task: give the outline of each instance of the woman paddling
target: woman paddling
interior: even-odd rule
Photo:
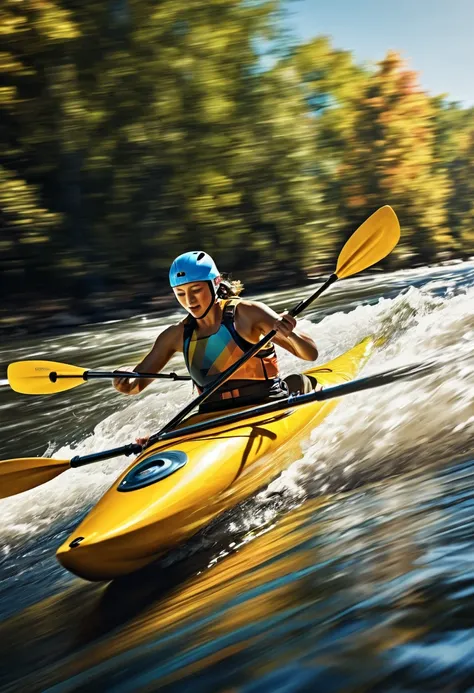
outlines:
[[[223,280],[212,258],[201,250],[181,254],[171,265],[169,276],[171,286],[179,303],[189,314],[184,320],[167,328],[158,336],[152,349],[134,370],[138,372],[160,372],[176,352],[182,352],[189,372],[199,392],[209,386],[213,380],[233,364],[266,334],[275,328],[274,343],[301,359],[314,362],[319,354],[312,338],[296,330],[296,319],[286,313],[279,315],[263,303],[243,300],[237,296],[243,288],[240,283]],[[316,379],[294,373],[283,380],[280,376],[274,345],[269,344],[240,367],[223,385],[200,406],[200,413],[209,412],[262,403],[286,397],[293,392],[307,392],[317,388]],[[125,394],[137,394],[151,383],[153,379],[118,378],[113,381],[116,389]]]

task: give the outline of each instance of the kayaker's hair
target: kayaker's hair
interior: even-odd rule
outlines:
[[[244,286],[242,282],[238,280],[231,280],[228,275],[221,275],[221,281],[217,289],[217,297],[219,298],[226,299],[238,296],[240,295],[244,288]]]

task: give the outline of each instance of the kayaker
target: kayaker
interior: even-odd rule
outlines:
[[[177,351],[183,353],[187,368],[199,393],[236,361],[266,334],[275,328],[277,333],[272,342],[250,359],[226,382],[200,406],[200,412],[209,412],[262,403],[286,397],[293,392],[309,392],[318,387],[316,379],[302,374],[292,374],[284,379],[280,377],[274,343],[305,361],[315,361],[319,353],[312,338],[296,329],[296,319],[287,313],[279,315],[262,302],[242,300],[239,295],[243,287],[240,282],[224,280],[213,259],[204,251],[193,251],[182,254],[172,263],[169,274],[170,284],[179,303],[189,313],[185,319],[168,327],[158,336],[152,349],[133,370],[140,372],[160,372]],[[150,379],[117,378],[113,381],[116,389],[125,394],[138,394],[154,380]]]

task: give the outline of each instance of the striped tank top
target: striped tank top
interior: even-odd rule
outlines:
[[[235,309],[240,299],[220,300],[222,311],[222,320],[217,332],[207,337],[198,338],[196,334],[196,320],[189,315],[184,322],[184,337],[183,352],[187,368],[199,392],[207,387],[223,372],[233,364],[254,345],[238,334],[234,323]],[[280,379],[275,347],[271,343],[240,367],[217,392],[217,399],[237,398],[261,391],[261,397],[265,397],[269,389],[274,388],[275,381]],[[264,387],[255,389],[260,382]],[[210,401],[216,398],[212,395]]]

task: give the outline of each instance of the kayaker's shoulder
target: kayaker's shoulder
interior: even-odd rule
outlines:
[[[246,310],[259,309],[260,307],[266,305],[258,301],[245,299],[240,299],[236,303],[236,309],[240,310],[242,309]]]
[[[259,318],[263,316],[273,315],[274,313],[272,309],[268,307],[265,303],[258,301],[244,300],[240,300],[237,304],[236,313],[243,315],[250,318]]]
[[[172,324],[166,327],[158,336],[155,342],[155,346],[162,348],[165,344],[170,347],[174,347],[176,351],[181,349],[183,338],[184,320],[177,323]]]
[[[161,334],[162,335],[172,336],[175,335],[177,336],[182,335],[186,318],[170,325],[165,328]]]

